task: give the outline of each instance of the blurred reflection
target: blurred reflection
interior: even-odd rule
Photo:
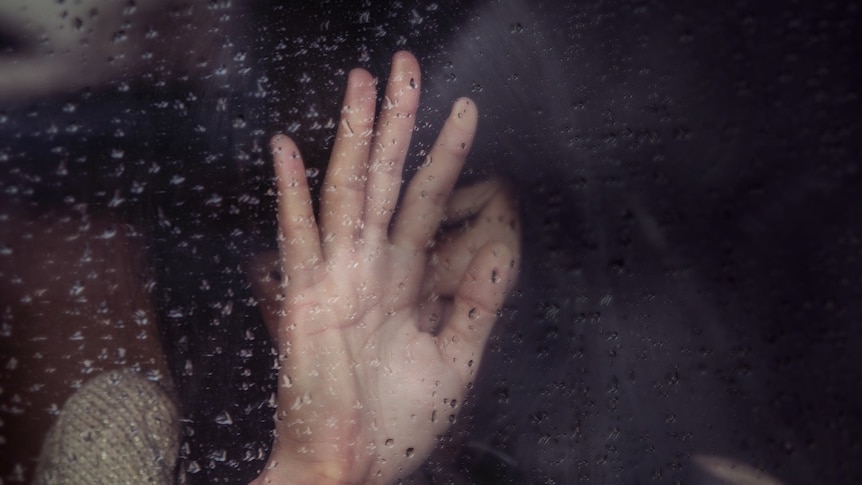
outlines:
[[[0,4],[3,50],[0,59],[0,92],[4,167],[0,235],[3,251],[0,282],[3,323],[2,351],[5,367],[0,378],[2,405],[2,465],[0,481],[29,482],[44,435],[66,399],[87,380],[108,369],[133,368],[169,390],[173,386],[156,322],[164,320],[164,312],[153,308],[160,278],[151,267],[158,254],[150,214],[165,215],[161,204],[151,205],[154,194],[168,186],[185,189],[175,172],[164,185],[161,167],[173,163],[166,153],[189,155],[175,148],[176,142],[188,143],[191,139],[161,142],[180,133],[170,131],[172,123],[191,134],[202,111],[185,104],[216,90],[235,75],[242,58],[229,51],[228,31],[235,33],[244,27],[227,3],[85,1],[81,2],[16,1]],[[228,74],[225,55],[234,58]],[[207,99],[213,106],[227,99]]]

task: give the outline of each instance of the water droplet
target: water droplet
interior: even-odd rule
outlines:
[[[385,441],[385,446],[390,447],[394,445],[394,440],[390,438]]]
[[[479,314],[478,310],[475,308],[471,308],[468,313],[468,318],[472,319],[470,320],[476,320],[474,319],[478,318]]]
[[[423,23],[424,22],[424,18],[414,9],[415,10],[411,10],[409,22],[411,25],[415,27],[415,26]]]
[[[149,322],[147,314],[144,310],[140,309],[136,309],[133,313],[132,318],[136,325],[141,326],[146,326]]]
[[[232,425],[233,423],[232,417],[230,415],[227,411],[224,411],[217,416],[216,415],[215,421],[217,424],[224,425]]]

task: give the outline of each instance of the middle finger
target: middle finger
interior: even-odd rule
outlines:
[[[393,55],[392,68],[384,99],[370,161],[364,216],[364,233],[371,238],[380,240],[387,237],[388,226],[397,202],[402,181],[402,171],[412,133],[420,95],[420,74],[418,62],[412,54],[402,51]]]

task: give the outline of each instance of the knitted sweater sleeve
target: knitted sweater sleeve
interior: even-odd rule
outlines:
[[[130,369],[103,372],[87,382],[67,400],[44,442],[37,467],[34,485],[70,484],[103,484],[132,483],[168,485],[174,482],[174,470],[179,449],[179,419],[177,407],[167,392],[155,383]]]

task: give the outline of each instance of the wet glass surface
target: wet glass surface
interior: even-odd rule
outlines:
[[[316,170],[308,171],[313,188],[319,188],[334,133],[347,72],[358,65],[384,77],[392,53],[403,48],[415,53],[424,68],[423,100],[407,174],[414,173],[455,97],[469,95],[480,108],[479,132],[463,179],[476,180],[498,173],[512,181],[521,202],[525,257],[519,286],[495,329],[468,403],[437,452],[407,483],[710,483],[723,460],[747,464],[786,483],[859,483],[861,361],[858,352],[862,298],[860,90],[858,30],[862,5],[851,2],[724,2],[709,6],[684,2],[467,2],[455,7],[443,2],[324,2],[311,6],[264,2],[8,2],[0,7],[0,444],[2,482],[26,481],[42,434],[72,389],[97,370],[142,360],[163,350],[168,366],[144,362],[141,370],[174,381],[184,417],[180,467],[191,484],[250,481],[265,463],[270,440],[275,358],[248,278],[250,259],[275,247],[275,199],[267,139],[279,130],[295,138]],[[120,353],[110,339],[135,341]]]

